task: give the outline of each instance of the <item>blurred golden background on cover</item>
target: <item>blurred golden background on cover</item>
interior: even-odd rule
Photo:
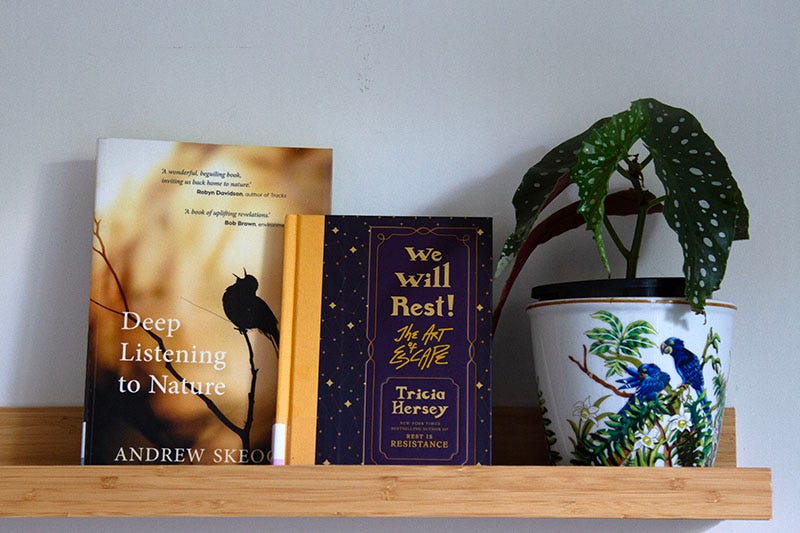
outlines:
[[[170,143],[173,147],[166,158],[155,158],[144,175],[110,175],[98,164],[98,191],[104,179],[120,184],[112,202],[95,215],[108,262],[98,253],[93,253],[92,266],[89,351],[96,354],[88,363],[95,380],[95,403],[118,402],[113,414],[97,417],[95,433],[126,435],[101,453],[105,443],[95,442],[96,453],[115,454],[122,439],[126,446],[175,446],[201,448],[241,448],[241,440],[193,394],[149,394],[151,375],[175,381],[161,362],[139,363],[120,361],[124,341],[130,358],[140,342],[142,348],[155,348],[157,344],[143,329],[121,330],[124,303],[111,269],[116,272],[130,310],[145,318],[177,318],[182,326],[169,338],[166,331],[156,331],[167,349],[226,351],[225,369],[219,372],[210,364],[175,364],[177,371],[191,382],[225,382],[225,394],[210,398],[236,426],[244,426],[251,380],[248,348],[244,337],[224,315],[221,299],[225,289],[246,273],[255,276],[259,282],[257,293],[280,319],[284,215],[291,213],[326,213],[330,212],[331,151],[325,149],[273,148],[182,143]],[[257,330],[248,330],[258,370],[251,448],[268,448],[274,419],[277,354],[271,342]],[[200,182],[206,177],[169,174],[169,170],[200,170],[213,173],[239,173],[240,177],[226,180],[251,183],[248,188],[169,183],[164,178]],[[141,381],[141,391],[137,394],[119,392],[119,377]],[[226,225],[224,220],[273,224],[267,227]],[[216,190],[258,193],[257,197],[217,195]],[[257,212],[269,217],[219,216],[219,211],[242,214]],[[151,410],[158,425],[149,425],[145,413]],[[94,248],[102,244],[95,235]],[[103,412],[103,406],[95,405],[96,412]],[[215,194],[198,194],[199,189]]]

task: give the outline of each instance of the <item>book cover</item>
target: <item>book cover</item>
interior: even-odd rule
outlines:
[[[271,432],[274,421],[280,327],[284,223],[286,213],[326,213],[330,211],[332,153],[330,149],[242,146],[125,139],[102,139],[98,141],[97,174],[91,272],[88,350],[82,462],[88,464],[269,464],[271,460]]]
[[[284,270],[283,331],[279,369],[278,402],[274,437],[275,464],[490,464],[491,452],[491,219],[471,217],[288,216],[286,222]]]

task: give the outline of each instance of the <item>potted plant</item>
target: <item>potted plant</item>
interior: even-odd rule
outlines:
[[[532,296],[539,301],[528,307],[540,400],[553,462],[559,464],[702,466],[713,465],[724,409],[734,305],[709,299],[722,281],[732,241],[748,237],[748,210],[723,155],[692,114],[650,98],[634,101],[628,110],[595,122],[589,129],[555,147],[527,171],[513,199],[517,226],[504,244],[496,275],[512,266],[495,311],[495,327],[516,277],[536,246],[571,229],[584,226],[592,232],[602,264],[611,277],[604,239],[604,230],[626,261],[626,277],[534,287]],[[683,278],[636,278],[646,219],[653,213],[662,213],[684,250]],[[579,200],[538,221],[542,210],[562,194],[572,182],[578,185]],[[625,244],[610,217],[633,216],[633,238]],[[628,188],[609,193],[610,179],[617,174]],[[664,189],[657,197],[647,185],[654,179],[649,164]]]

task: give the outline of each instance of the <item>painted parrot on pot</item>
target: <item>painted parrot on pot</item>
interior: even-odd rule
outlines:
[[[617,380],[618,383],[621,383],[620,390],[631,389],[635,389],[634,395],[630,398],[619,412],[619,414],[624,414],[628,412],[633,404],[637,401],[641,404],[648,402],[652,402],[658,400],[658,393],[662,391],[670,382],[670,377],[668,373],[662,371],[658,365],[650,363],[640,365],[636,370],[630,367],[626,368],[630,377]]]
[[[692,389],[696,391],[698,398],[703,398],[703,409],[707,417],[710,417],[710,412],[709,403],[705,395],[704,378],[699,357],[686,347],[682,339],[675,337],[670,337],[663,342],[660,348],[662,353],[672,357],[677,373],[681,378],[683,384],[688,384]]]
[[[689,384],[699,395],[704,391],[704,379],[699,358],[684,345],[684,341],[675,337],[670,337],[663,342],[660,348],[662,353],[666,355],[670,355],[673,359],[676,371],[685,384]]]

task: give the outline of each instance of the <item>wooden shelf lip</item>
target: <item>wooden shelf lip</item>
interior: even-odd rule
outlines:
[[[762,468],[633,468],[589,467],[506,466],[443,467],[429,466],[173,466],[0,466],[0,517],[276,516],[473,517],[723,519],[762,520],[771,518],[771,469]]]
[[[79,466],[81,407],[41,407],[37,408],[0,408],[0,517],[291,516],[609,518],[766,520],[772,516],[772,486],[770,468],[736,468],[735,410],[727,409],[715,468],[558,467],[529,465],[544,464],[548,455],[537,408],[495,408],[494,429],[495,466],[446,467],[442,466],[305,466],[205,465]]]

